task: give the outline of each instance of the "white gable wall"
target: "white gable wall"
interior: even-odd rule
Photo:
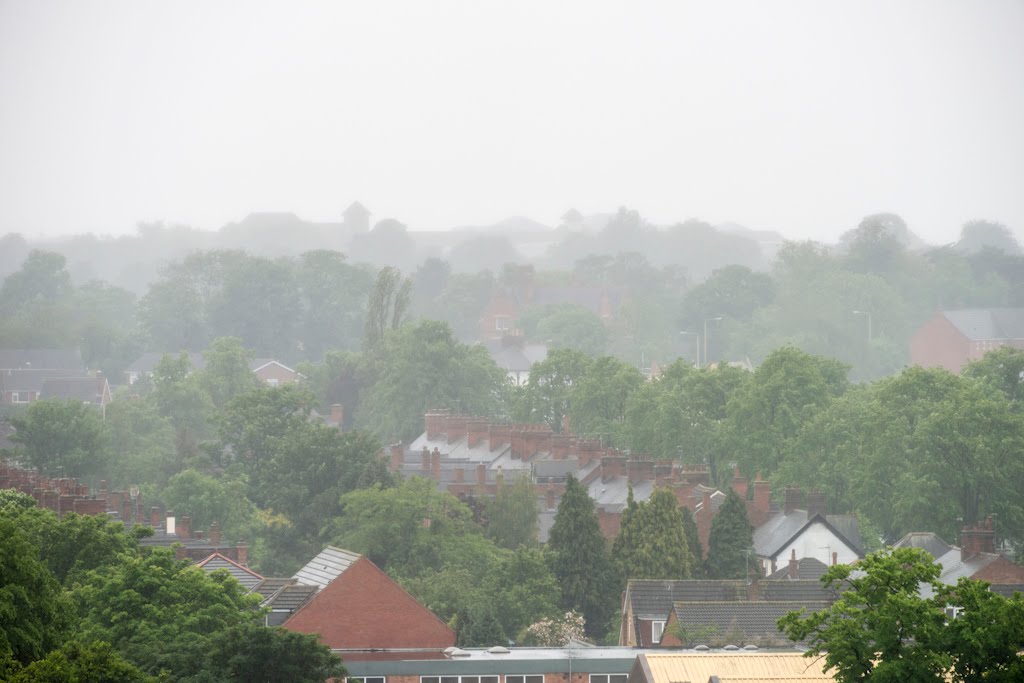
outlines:
[[[843,564],[851,564],[858,559],[857,553],[844,541],[837,536],[824,524],[820,522],[814,522],[786,546],[782,550],[775,558],[776,570],[788,565],[792,550],[796,550],[796,559],[815,558],[828,566],[832,565],[832,552],[838,553],[837,562]],[[766,573],[772,573],[771,558],[762,558],[762,568]]]

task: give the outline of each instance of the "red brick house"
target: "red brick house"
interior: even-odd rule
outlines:
[[[315,587],[315,592],[284,621],[283,627],[296,632],[318,634],[323,643],[337,651],[402,650],[442,650],[455,644],[455,632],[391,579],[367,558],[338,548],[328,547],[295,574],[293,578],[300,585]],[[346,661],[358,657],[358,653],[344,653]]]
[[[267,358],[255,359],[250,362],[250,368],[257,377],[261,381],[270,386],[279,386],[298,382],[301,376],[298,372],[293,369],[288,367],[276,360]]]
[[[941,367],[957,374],[968,362],[982,358],[988,352],[1004,346],[1024,349],[1024,308],[994,308],[990,309],[967,309],[940,311],[912,335],[910,342],[911,363],[925,367]]]

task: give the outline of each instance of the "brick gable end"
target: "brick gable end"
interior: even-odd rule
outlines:
[[[319,634],[323,643],[334,649],[405,648],[443,649],[455,644],[455,634],[448,626],[416,600],[365,557],[361,557],[340,576],[325,587],[308,603],[286,621],[282,627],[297,632]]]

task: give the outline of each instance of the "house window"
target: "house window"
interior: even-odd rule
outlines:
[[[511,318],[507,316],[495,316],[495,326],[497,331],[505,332],[511,329]]]
[[[278,383],[278,379],[274,378],[270,378],[266,380],[267,384],[272,387],[277,387],[279,382]]]
[[[949,606],[945,608],[945,614],[948,620],[953,620],[958,618],[959,614],[962,610],[962,607],[953,606]]]
[[[666,621],[652,621],[652,643],[660,643],[662,639],[665,627]]]
[[[16,392],[12,392],[12,403],[26,403],[30,402],[31,396],[31,392],[23,391],[19,392],[15,391]]]
[[[626,683],[629,674],[590,674],[590,683]]]
[[[481,676],[472,675],[468,676],[425,676],[421,677],[421,683],[499,683],[499,677],[495,675]],[[538,683],[543,683],[542,677],[538,677],[541,679]]]
[[[386,677],[381,676],[379,677],[348,677],[346,680],[347,683],[386,683]]]

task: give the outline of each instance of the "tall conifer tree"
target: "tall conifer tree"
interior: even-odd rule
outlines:
[[[682,506],[680,509],[683,519],[683,526],[686,536],[690,559],[691,577],[696,578],[703,574],[703,548],[700,540],[698,530],[692,512],[688,507]]]
[[[745,503],[734,490],[730,489],[724,502],[712,521],[709,539],[709,548],[706,568],[707,578],[720,579],[738,579],[745,578],[748,570],[748,552],[752,549],[753,543],[752,538],[753,528],[747,516]]]
[[[577,611],[585,616],[587,633],[592,636],[603,634],[616,594],[611,585],[612,576],[605,540],[601,533],[593,501],[578,480],[569,474],[565,491],[558,508],[548,541],[552,570],[561,587],[563,608]]]

